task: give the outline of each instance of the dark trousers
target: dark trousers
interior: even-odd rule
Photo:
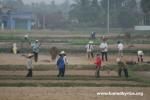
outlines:
[[[26,77],[32,77],[32,69],[28,69],[28,73],[27,73]]]
[[[63,68],[59,68],[59,72],[57,76],[57,77],[61,77],[59,76],[64,77],[64,75],[65,69]]]
[[[102,54],[102,61],[104,61],[104,56],[105,58],[105,60],[108,61],[107,52],[101,52]]]
[[[100,77],[100,68],[96,68],[95,77],[98,78]]]
[[[128,69],[126,68],[119,68],[118,73],[118,74],[121,78],[121,75],[122,71],[123,71],[126,78],[128,77]]]
[[[65,64],[64,67],[64,73],[65,75],[66,66]]]
[[[143,62],[143,57],[144,56],[140,55],[138,57],[138,62]]]
[[[37,62],[38,60],[38,53],[34,52],[33,51],[34,55],[34,61]]]

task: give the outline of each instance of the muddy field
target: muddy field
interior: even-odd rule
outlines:
[[[54,68],[53,70],[33,71],[33,78],[26,78],[25,76],[27,72],[26,70],[0,70],[0,100],[149,100],[150,96],[150,86],[142,82],[131,80],[132,79],[119,78],[116,71],[101,71],[101,79],[94,79],[95,70],[91,70],[87,69],[82,70],[66,69],[66,77],[63,79],[58,79],[56,76],[58,72]],[[55,38],[63,40],[69,38],[73,39],[84,38],[84,39],[89,38],[90,34],[79,33],[75,34],[68,31],[57,30],[59,31],[33,31],[30,35],[33,39],[37,38],[40,40],[47,37],[47,41],[43,42],[41,48],[49,48],[55,46],[60,49],[80,49],[84,49],[84,45],[80,45],[74,44],[74,45],[67,43],[58,43],[48,42],[50,37],[51,39]],[[26,65],[26,58],[22,57],[21,54],[14,55],[9,53],[0,53],[0,65],[5,66]],[[69,61],[69,65],[73,65],[77,66],[84,65],[91,65],[95,68],[93,59],[87,59],[87,55],[82,53],[72,54],[67,54],[67,56]],[[54,65],[56,61],[51,61],[49,54],[43,53],[39,53],[39,61],[33,65]],[[98,91],[99,93],[108,92],[135,92],[133,93],[140,92],[144,95],[130,96],[132,95],[124,96],[115,96],[97,95]],[[150,46],[149,44],[141,44],[135,43],[134,46],[130,48],[130,44],[125,44],[125,49],[130,50],[136,50],[140,49],[149,50]],[[23,38],[27,33],[23,32],[4,32],[2,35],[10,38],[10,36],[15,36]],[[8,48],[12,46],[12,43],[16,40],[9,40],[0,40],[0,44],[1,48]],[[104,65],[116,64],[117,55],[108,55],[109,62],[103,62],[103,66]],[[124,61],[137,61],[137,55],[124,55]],[[150,72],[144,73],[146,72],[138,72],[138,74],[143,75],[146,79]],[[106,36],[116,39],[118,36],[118,34],[110,34]],[[109,45],[109,49],[116,50],[116,44]],[[144,54],[144,61],[150,61],[150,57]],[[148,37],[143,35],[141,38],[146,40]],[[99,34],[97,37],[100,38],[103,36]],[[23,45],[27,48],[31,45]],[[141,37],[137,37],[138,39]],[[70,86],[66,86],[66,84]]]
[[[26,58],[22,57],[21,54],[14,55],[12,54],[0,54],[0,64],[3,65],[22,65],[26,64]],[[90,60],[88,59],[86,54],[69,54],[67,55],[68,59],[70,65],[83,65],[94,64],[94,60],[92,59]],[[51,61],[50,56],[51,55],[45,54],[39,54],[39,61],[37,63],[33,63],[36,65],[43,64],[55,64],[55,61]],[[116,63],[116,61],[117,55],[110,55],[109,57],[108,55],[108,60],[110,61],[106,62],[103,62],[104,66],[106,64],[112,64]],[[124,58],[125,61],[136,61],[137,63],[137,56],[135,55],[136,56],[130,55],[125,55]],[[148,56],[144,56],[144,61],[150,61],[150,57]]]

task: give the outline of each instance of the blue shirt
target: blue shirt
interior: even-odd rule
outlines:
[[[63,57],[59,57],[59,59],[57,61],[57,66],[60,68],[64,68],[65,64]]]

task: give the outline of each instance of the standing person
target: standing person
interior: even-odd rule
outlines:
[[[123,42],[122,44],[119,40],[118,42],[118,46],[117,44],[118,52],[118,57],[123,57],[123,51],[124,47]]]
[[[117,58],[117,63],[119,68],[118,69],[118,76],[121,77],[121,75],[122,71],[123,71],[126,78],[128,78],[128,70],[127,66],[124,61],[121,60],[121,58]]]
[[[59,76],[64,77],[65,65],[65,63],[62,52],[59,54],[59,57],[57,61],[57,65],[59,72],[57,76],[57,77],[61,77]]]
[[[97,56],[95,62],[96,68],[95,77],[98,78],[100,77],[100,70],[102,62],[101,57],[100,59],[100,54],[97,54]]]
[[[32,59],[34,55],[33,54],[30,54],[26,55],[21,55],[27,58],[27,66],[28,72],[26,76],[27,77],[32,77],[32,70],[33,68]]]
[[[68,65],[68,61],[65,51],[61,51],[61,53],[59,53],[63,56],[64,64],[65,62],[64,69],[64,73],[65,75],[66,66]]]
[[[13,43],[13,53],[16,54],[17,54],[18,49],[16,43]]]
[[[96,39],[96,32],[92,32],[91,34],[91,38],[92,40]]]
[[[34,55],[34,59],[36,63],[38,60],[38,56],[40,45],[41,45],[37,39],[35,42],[31,44],[33,53]]]
[[[92,43],[93,45],[93,41],[89,41],[89,42],[86,46],[87,56],[88,54],[88,60],[90,58],[94,58],[93,49],[94,49]]]
[[[137,53],[138,62],[143,62],[143,58],[144,54],[142,50],[138,50]]]
[[[102,55],[102,61],[104,61],[104,56],[105,58],[105,60],[108,61],[108,56],[107,55],[108,49],[108,45],[105,39],[104,38],[102,43],[101,43],[99,47],[100,47]]]

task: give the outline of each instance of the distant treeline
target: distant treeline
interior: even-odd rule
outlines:
[[[100,27],[102,28],[107,26],[108,2],[108,0],[74,0],[74,3],[70,4],[69,0],[65,0],[64,2],[60,4],[56,4],[54,0],[50,3],[48,4],[44,2],[27,4],[24,4],[22,0],[0,0],[0,3],[12,9],[12,11],[32,12],[35,16],[34,20],[35,24],[34,28],[47,28],[53,29],[58,28],[62,28],[83,27]],[[150,0],[109,0],[109,4],[110,23],[110,27],[117,28],[132,28],[136,25],[142,24],[149,25],[150,23],[150,18],[149,13],[150,9],[149,4],[150,6]]]

